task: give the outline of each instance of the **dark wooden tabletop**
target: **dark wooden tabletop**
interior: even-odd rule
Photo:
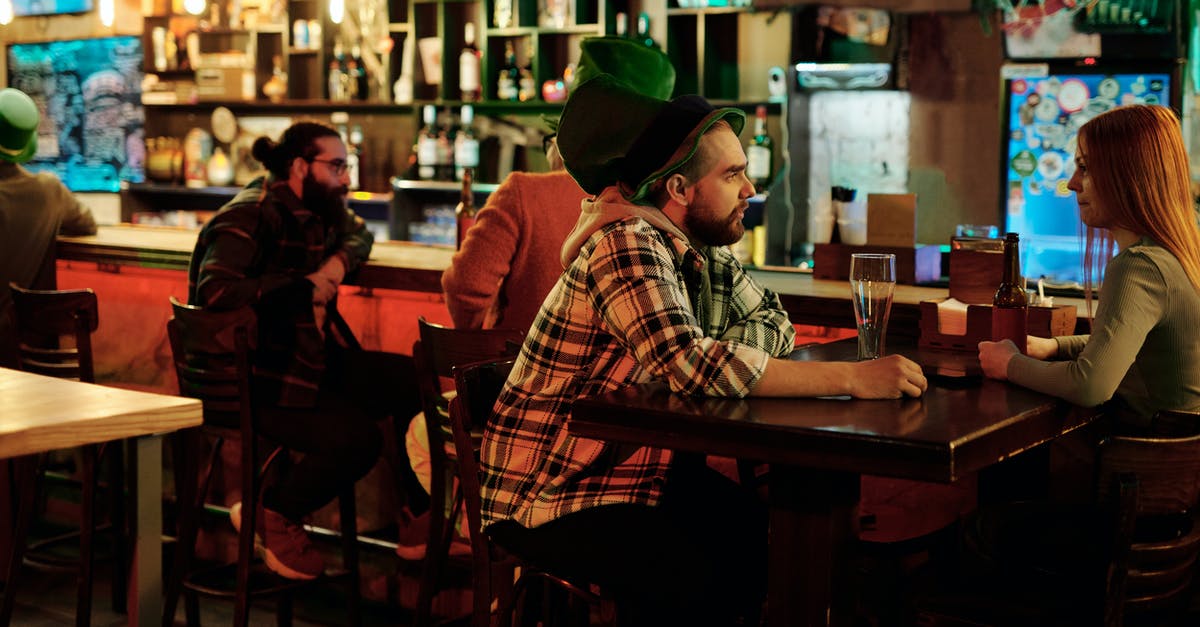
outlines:
[[[889,352],[903,354],[921,363],[930,375],[940,368],[945,375],[967,375],[962,378],[931,377],[930,386],[923,398],[896,400],[854,400],[847,398],[737,399],[674,395],[662,384],[639,385],[575,403],[569,428],[576,435],[827,470],[949,482],[1048,441],[1091,421],[1091,412],[1075,409],[1057,399],[1003,382],[979,377],[976,355],[922,350],[910,344],[889,346]],[[855,356],[855,339],[798,350],[791,358],[802,360],[852,360]]]

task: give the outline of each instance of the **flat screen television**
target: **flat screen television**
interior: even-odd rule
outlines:
[[[1170,105],[1176,103],[1180,74],[1177,65],[1147,63],[1134,68],[1096,67],[1005,66],[1004,73],[1002,121],[1001,200],[1007,230],[1021,234],[1021,273],[1031,282],[1042,276],[1049,287],[1082,288],[1084,280],[1083,259],[1084,233],[1074,193],[1066,187],[1074,171],[1077,130],[1089,119],[1119,105],[1136,103]]]
[[[37,104],[41,115],[36,156],[25,166],[32,171],[52,171],[74,192],[117,192],[123,182],[144,182],[144,111],[141,101],[141,85],[143,74],[143,52],[140,38],[133,36],[16,44],[8,46],[8,84],[29,94]]]

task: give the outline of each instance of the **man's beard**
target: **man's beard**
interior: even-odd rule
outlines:
[[[321,184],[309,173],[302,181],[302,201],[305,207],[321,218],[327,226],[340,225],[345,214],[345,199],[348,189],[344,186],[339,186],[331,189]]]
[[[702,215],[689,211],[685,216],[684,221],[687,231],[697,240],[709,246],[721,246],[728,245],[738,242],[742,237],[745,230],[737,212],[732,212],[727,218],[722,219],[709,215]]]

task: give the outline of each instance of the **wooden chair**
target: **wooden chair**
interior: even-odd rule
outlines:
[[[97,468],[105,453],[111,451],[108,478],[110,521],[114,546],[112,601],[114,611],[125,612],[128,556],[125,514],[123,455],[120,442],[112,446],[101,444],[82,447],[81,482],[81,529],[25,546],[37,495],[41,491],[46,455],[20,460],[25,467],[13,472],[37,478],[19,487],[22,494],[6,583],[6,592],[0,614],[0,624],[7,625],[11,617],[17,576],[22,561],[57,567],[75,567],[79,568],[76,616],[76,625],[90,624],[95,533],[98,529],[95,511],[95,495],[98,485]],[[98,327],[98,306],[93,290],[28,290],[10,282],[18,340],[18,362],[21,369],[33,373],[91,383],[95,382],[91,335]],[[79,559],[68,559],[41,552],[78,535]],[[69,346],[59,346],[64,336],[73,339]]]
[[[203,401],[204,426],[190,432],[192,443],[178,437],[174,450],[177,492],[179,505],[179,538],[173,570],[168,582],[163,625],[173,625],[175,610],[181,590],[186,590],[185,606],[188,626],[200,624],[197,594],[235,598],[234,624],[240,626],[248,624],[250,605],[255,598],[277,597],[277,624],[291,625],[293,595],[297,589],[316,583],[343,580],[346,586],[348,624],[359,625],[359,586],[355,499],[352,485],[339,495],[341,522],[343,570],[308,581],[287,580],[261,568],[252,569],[255,524],[262,493],[262,476],[273,462],[288,453],[276,444],[259,470],[258,463],[259,437],[256,432],[251,394],[250,359],[257,332],[256,314],[249,308],[219,313],[183,304],[171,298],[174,316],[167,324],[181,394]],[[198,529],[211,476],[225,439],[234,438],[241,441],[240,477],[243,508],[236,564],[192,571],[192,561]],[[210,436],[214,442],[202,475],[191,451],[199,449],[196,435]],[[231,590],[227,583],[230,567],[234,569],[234,585]]]
[[[446,452],[453,444],[448,415],[448,398],[454,367],[464,364],[514,355],[525,337],[522,331],[503,329],[455,329],[431,323],[422,318],[418,322],[420,339],[414,343],[413,351],[419,382],[428,438],[431,471],[430,492],[430,521],[418,595],[415,624],[426,625],[432,614],[432,604],[454,534],[455,515],[446,516],[446,503],[453,503],[452,512],[459,511],[461,496],[452,489],[458,471],[456,459]]]
[[[1191,435],[1179,437],[1109,437],[1099,445],[1096,469],[1096,500],[1092,505],[1073,507],[1037,502],[1007,504],[977,517],[965,535],[966,552],[982,559],[984,567],[1009,584],[1001,595],[972,586],[966,596],[950,595],[918,609],[924,625],[958,625],[965,616],[984,624],[1042,623],[1123,625],[1127,619],[1160,622],[1186,606],[1200,550],[1200,414],[1169,412],[1181,424],[1190,424]]]
[[[482,506],[478,457],[479,435],[490,419],[493,407],[513,365],[513,360],[476,362],[455,368],[454,373],[457,395],[450,403],[450,419],[460,472],[460,484],[467,516],[472,551],[473,627],[492,627],[492,605],[495,600],[499,611],[497,624],[501,627],[512,625],[532,584],[539,583],[543,585],[543,625],[569,624],[573,620],[586,625],[589,609],[600,602],[600,598],[584,587],[526,563],[482,532]],[[521,566],[521,578],[513,584],[516,566]]]

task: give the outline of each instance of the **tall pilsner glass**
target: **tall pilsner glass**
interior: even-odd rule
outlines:
[[[886,332],[895,285],[895,254],[852,254],[850,269],[850,284],[858,335],[858,360],[876,359],[884,355]]]

